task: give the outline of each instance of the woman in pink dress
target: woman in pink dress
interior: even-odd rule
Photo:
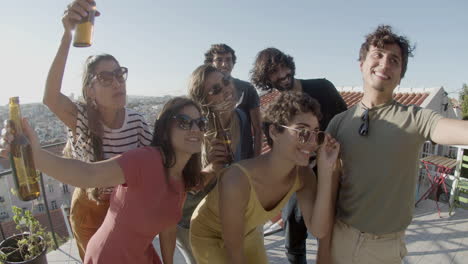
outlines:
[[[114,158],[94,163],[90,163],[59,157],[41,149],[37,136],[29,126],[27,122],[23,122],[25,132],[31,142],[34,160],[38,169],[64,183],[83,188],[110,186],[117,186],[111,197],[109,210],[102,225],[87,245],[84,264],[109,263],[117,264],[121,263],[156,264],[162,263],[152,245],[153,237],[160,235],[162,256],[164,263],[172,263],[175,243],[168,234],[174,231],[181,216],[181,209],[184,202],[186,190],[192,189],[203,182],[200,161],[201,142],[206,121],[201,115],[200,108],[190,99],[179,97],[167,102],[155,124],[152,142],[150,146],[129,151]],[[8,132],[0,150],[2,155],[6,157],[12,137]]]

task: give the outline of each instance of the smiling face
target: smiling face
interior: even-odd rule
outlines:
[[[220,111],[231,111],[235,108],[236,100],[235,91],[234,86],[232,80],[231,80],[220,72],[218,71],[209,73],[204,83],[203,89],[205,94],[207,94],[206,101],[207,104],[215,106],[214,108]]]
[[[120,65],[116,61],[112,60],[101,60],[97,65],[95,70],[93,79],[92,79],[87,93],[89,97],[95,101],[98,107],[113,109],[119,109],[124,107],[126,103],[126,83],[124,79],[119,79],[114,76],[113,81],[109,84],[105,84],[96,76],[100,74],[98,73],[107,72],[116,73],[120,69]]]
[[[402,67],[402,56],[400,47],[396,44],[387,44],[382,48],[378,48],[372,45],[370,47],[364,60],[360,62],[360,67],[362,74],[364,84],[364,88],[369,88],[381,92],[392,93],[395,88],[399,85],[401,79]]]
[[[294,75],[293,70],[285,66],[281,65],[277,67],[277,68],[274,72],[269,75],[269,80],[272,86],[277,89],[281,91],[287,91],[292,89],[293,88],[294,80]]]
[[[203,133],[200,129],[196,123],[198,122],[192,122],[190,129],[179,124],[177,119],[173,117],[171,128],[171,142],[175,152],[180,153],[192,154],[197,153],[201,151],[201,145]],[[183,115],[188,120],[196,120],[202,117],[200,113],[196,107],[192,105],[186,105],[177,115]]]
[[[311,140],[305,143],[301,143],[297,130],[306,129],[317,132],[319,131],[319,123],[317,117],[311,113],[297,113],[290,123],[285,126],[292,128],[292,129],[284,128],[283,132],[272,131],[277,129],[273,126],[275,125],[270,126],[270,133],[274,142],[273,146],[280,150],[281,155],[283,155],[285,159],[289,160],[299,166],[308,166],[310,155],[317,150],[318,146],[315,140]]]
[[[234,65],[232,53],[228,52],[229,53],[225,53],[215,54],[213,58],[213,66],[223,73],[224,74],[228,76],[230,76]]]

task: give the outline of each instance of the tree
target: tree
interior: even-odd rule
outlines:
[[[466,84],[463,84],[463,87],[460,93],[460,103],[463,119],[464,119],[468,118],[468,84],[464,83]]]

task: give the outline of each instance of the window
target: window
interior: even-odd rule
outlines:
[[[45,209],[45,208],[44,204],[38,204],[38,210],[39,212],[43,212]]]
[[[50,192],[54,192],[54,186],[52,184],[48,184],[49,193]]]
[[[7,212],[0,212],[0,219],[7,219],[9,216]]]
[[[67,184],[63,184],[62,188],[63,186],[63,193],[66,193],[64,194],[69,193],[68,185]]]
[[[53,210],[58,209],[56,201],[52,201],[51,203],[51,207]]]

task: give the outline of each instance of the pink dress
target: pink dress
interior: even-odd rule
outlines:
[[[129,263],[150,264],[160,264],[161,261],[152,244],[153,238],[167,227],[177,224],[182,214],[182,208],[185,198],[184,186],[182,181],[171,181],[170,186],[167,183],[160,151],[153,147],[144,147],[125,152],[117,160],[125,175],[126,183],[116,187],[111,197],[109,210],[102,225],[88,243],[84,260],[85,264],[125,264]]]

